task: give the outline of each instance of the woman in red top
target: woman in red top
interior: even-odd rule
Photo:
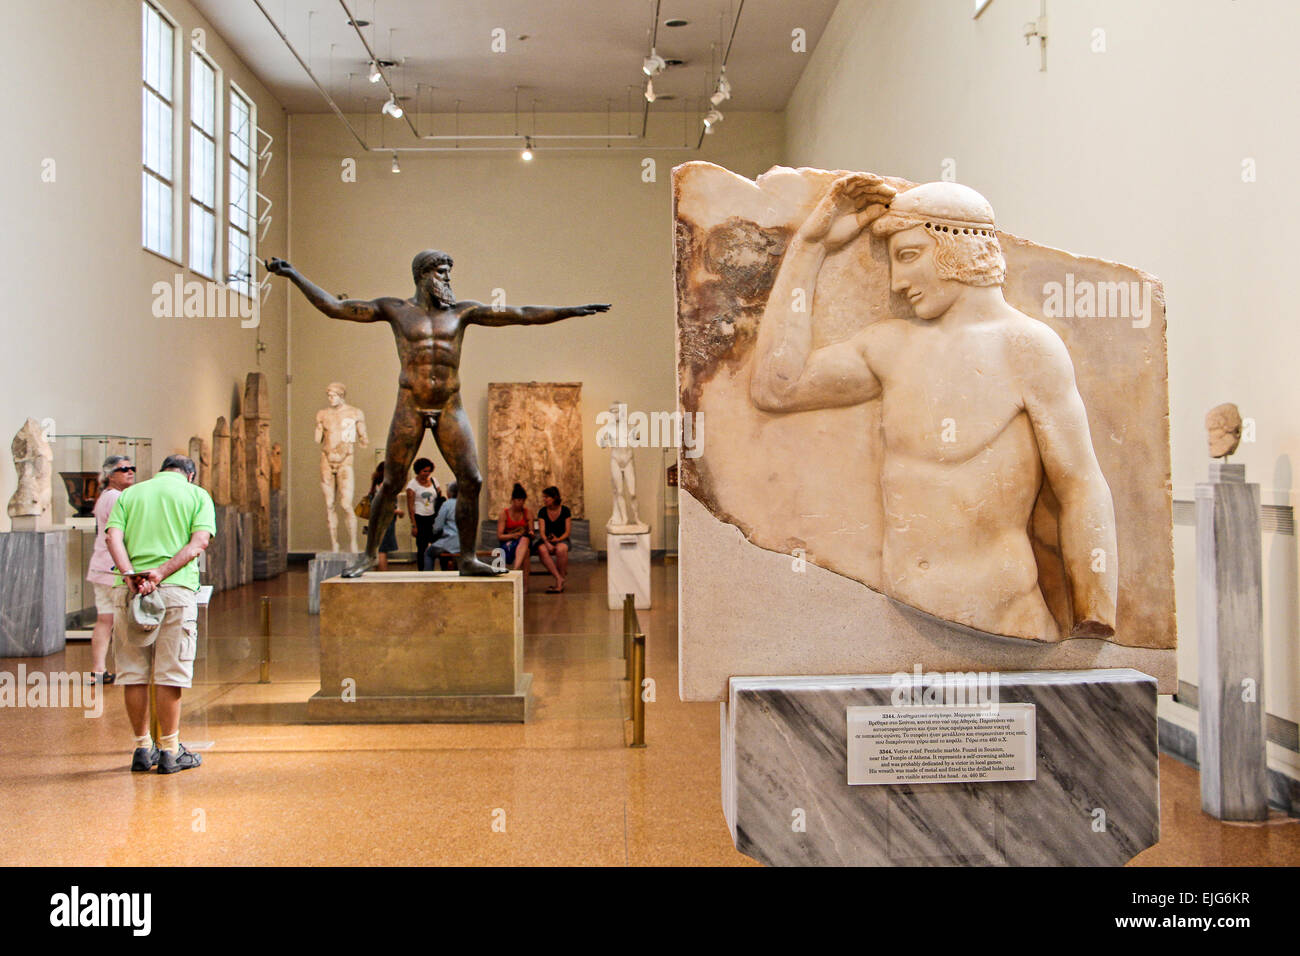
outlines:
[[[511,505],[507,508],[503,509],[498,519],[498,539],[508,565],[513,569],[525,571],[524,584],[526,590],[532,517],[525,505],[526,493],[521,484],[516,483],[513,487]]]

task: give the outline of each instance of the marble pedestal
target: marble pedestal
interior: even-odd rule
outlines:
[[[321,690],[308,701],[308,720],[335,723],[462,722],[526,722],[531,698],[531,674],[523,673],[523,577],[519,571],[491,577],[462,577],[455,572],[369,572],[355,579],[333,578],[320,584]]]
[[[340,574],[347,568],[361,559],[362,553],[342,552],[319,552],[308,562],[309,582],[308,611],[312,614],[320,614],[320,586],[322,582]]]
[[[1029,703],[1035,705],[1036,779],[1006,782],[851,785],[847,782],[847,707],[891,705],[896,681],[891,675],[731,678],[728,702],[722,705],[722,779],[724,812],[738,850],[769,865],[1070,865],[1121,865],[1159,839],[1156,680],[1132,669],[1000,673],[996,699],[1002,704]]]
[[[1199,759],[1203,810],[1218,819],[1243,821],[1268,819],[1262,624],[1262,553],[1259,484],[1245,483],[1245,465],[1212,462],[1209,483],[1196,484],[1198,657],[1199,663]]]
[[[68,536],[66,527],[37,531],[15,531],[0,533],[0,657],[41,657],[63,650],[66,643],[66,585]]]
[[[607,562],[608,606],[610,610],[622,609],[626,593],[635,595],[635,606],[638,610],[651,608],[650,589],[650,533],[648,529],[644,532],[627,534],[607,533]]]

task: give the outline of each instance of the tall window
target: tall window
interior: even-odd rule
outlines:
[[[217,69],[196,49],[191,55],[190,164],[190,206],[189,265],[192,270],[210,278],[217,276],[217,227],[218,163],[217,97],[220,86]]]
[[[145,248],[170,257],[176,256],[173,222],[175,214],[174,183],[174,66],[175,28],[169,19],[147,1],[143,5],[143,168],[142,235]]]
[[[256,122],[254,103],[235,88],[232,82],[230,93],[229,124],[228,284],[246,296],[253,297],[253,259],[256,249],[255,206],[256,172],[255,137]]]

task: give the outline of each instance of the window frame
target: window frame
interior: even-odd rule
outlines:
[[[228,256],[226,284],[251,300],[257,296],[256,269],[255,263],[258,243],[257,194],[259,163],[257,144],[257,105],[255,100],[232,80],[228,83],[229,91],[225,99],[229,118],[226,137],[227,183],[231,178],[236,164],[247,173],[247,208],[242,210],[235,206],[234,189],[230,190],[226,205],[226,247]],[[247,127],[246,154],[242,159],[234,152],[234,102],[238,98],[247,109]],[[239,266],[239,271],[247,270],[247,277],[235,278],[236,264],[233,260],[232,235],[236,232],[246,237],[248,258]],[[238,226],[236,216],[242,212],[243,227]]]
[[[180,264],[182,223],[179,167],[183,166],[183,151],[180,145],[181,114],[176,105],[179,98],[184,96],[183,70],[179,68],[182,50],[180,24],[167,10],[153,0],[141,0],[141,103],[142,109],[141,150],[141,246],[146,251],[162,257],[176,264]],[[148,51],[145,47],[148,30],[147,17],[151,11],[171,32],[171,92],[170,97],[150,84],[148,77]],[[149,165],[150,144],[147,140],[149,125],[144,117],[150,97],[154,97],[170,111],[170,177]],[[170,192],[169,223],[170,243],[165,244],[160,241],[157,248],[150,244],[147,182],[151,179],[159,183]],[[167,203],[158,207],[166,211]]]
[[[187,100],[189,110],[188,135],[186,143],[189,174],[186,266],[191,272],[215,282],[222,273],[222,240],[226,238],[219,210],[224,209],[223,196],[224,151],[220,148],[224,140],[223,127],[224,74],[212,56],[196,43],[192,43],[190,51],[190,96]],[[193,98],[199,89],[197,74],[199,62],[212,72],[212,96],[211,100],[212,130],[207,132],[198,122]],[[208,271],[195,262],[194,237],[195,223],[199,209],[210,217],[212,260]],[[196,136],[207,141],[211,148],[212,170],[210,182],[199,182],[194,165],[196,161]],[[212,201],[211,206],[204,202],[198,190],[211,187]]]

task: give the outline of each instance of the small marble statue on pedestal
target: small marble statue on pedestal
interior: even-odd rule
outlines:
[[[53,453],[38,421],[29,417],[12,441],[11,447],[17,478],[17,486],[8,504],[7,511],[13,530],[44,530],[50,527],[52,493]]]
[[[1223,820],[1263,820],[1268,818],[1262,632],[1262,551],[1259,484],[1245,482],[1245,465],[1225,462],[1240,442],[1242,419],[1235,405],[1225,403],[1210,410],[1206,417],[1211,462],[1208,483],[1198,483],[1195,488],[1197,533],[1199,689],[1199,757],[1203,811]]]
[[[612,512],[606,531],[612,534],[641,534],[649,532],[649,527],[639,519],[636,497],[635,466],[633,449],[644,444],[640,422],[628,422],[626,405],[615,400],[609,408],[613,419],[597,439],[598,446],[611,449],[610,467],[612,488]]]
[[[351,554],[358,553],[357,518],[352,509],[354,486],[354,447],[366,448],[369,444],[364,413],[359,409],[345,403],[346,387],[336,381],[327,387],[328,407],[317,412],[315,423],[315,441],[321,445],[320,474],[332,552],[339,553],[338,528],[338,513],[343,514],[348,533]]]

